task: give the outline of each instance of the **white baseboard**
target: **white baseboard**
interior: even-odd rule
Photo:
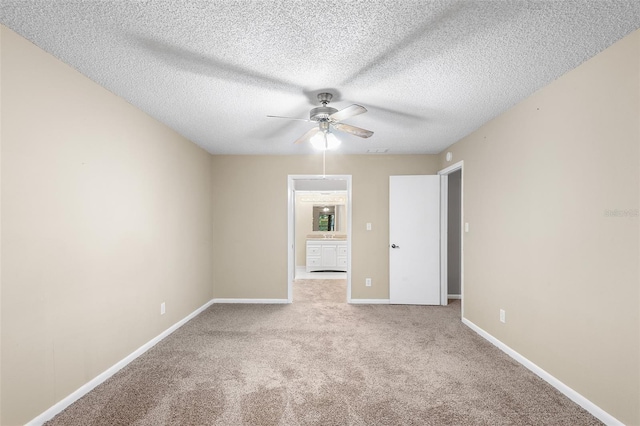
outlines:
[[[460,294],[450,294],[446,297],[448,297],[448,299],[453,300],[457,299],[460,300],[462,298]]]
[[[353,304],[390,304],[390,300],[388,299],[356,299],[352,298],[348,300],[348,303]]]
[[[287,299],[266,299],[232,298],[216,298],[211,301],[215,304],[281,304],[292,303]]]
[[[176,323],[160,334],[96,377],[66,397],[26,424],[26,426],[39,426],[50,420],[73,403],[102,383],[168,336],[187,322],[199,314],[213,304],[213,300],[211,300],[181,320]]]
[[[570,399],[607,425],[612,426],[624,426],[624,424],[573,389],[568,386],[502,342],[470,321],[462,317],[462,322],[474,331],[528,369],[548,383]]]

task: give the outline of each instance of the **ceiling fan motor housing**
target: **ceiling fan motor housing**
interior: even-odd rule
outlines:
[[[330,115],[338,111],[337,109],[330,107],[324,106],[313,108],[310,112],[310,120],[314,121],[318,121],[327,120]]]

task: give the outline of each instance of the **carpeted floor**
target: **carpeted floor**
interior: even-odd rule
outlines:
[[[445,307],[370,305],[346,305],[345,280],[299,280],[294,285],[294,303],[290,305],[214,305],[50,421],[48,425],[461,425],[600,425],[599,421],[462,324],[460,320],[460,304],[458,300]]]

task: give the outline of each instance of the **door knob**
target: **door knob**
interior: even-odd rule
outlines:
[[[398,248],[399,248],[399,246],[395,244],[393,244],[392,243],[391,248],[395,248],[393,249]]]

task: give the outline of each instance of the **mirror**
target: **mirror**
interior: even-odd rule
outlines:
[[[318,231],[329,232],[336,231],[336,206],[318,205],[313,205],[312,228],[313,231]]]
[[[342,236],[347,233],[348,220],[346,200],[346,193],[338,191],[326,192],[315,192],[297,191],[295,197],[295,209],[296,233],[300,232],[300,235],[321,234],[336,236]]]
[[[346,232],[346,206],[342,205],[314,205],[312,212],[312,231],[327,232]]]
[[[326,232],[345,232],[345,226],[344,222],[346,219],[344,216],[345,206],[339,205],[335,206],[325,205],[313,205],[313,215],[311,219],[312,229],[313,231]]]

